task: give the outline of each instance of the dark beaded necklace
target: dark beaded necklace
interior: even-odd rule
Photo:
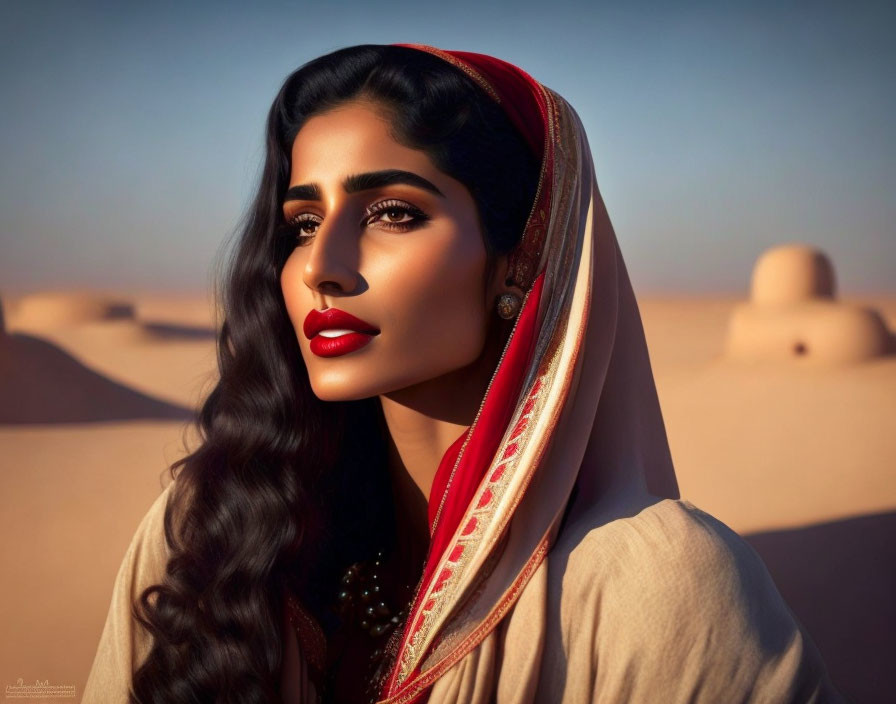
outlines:
[[[334,608],[345,628],[349,629],[345,636],[351,639],[351,631],[361,632],[361,637],[371,639],[371,650],[364,679],[367,698],[372,703],[377,701],[397,651],[397,640],[413,599],[412,585],[404,583],[401,598],[403,605],[397,610],[387,603],[383,578],[383,569],[386,563],[386,552],[380,549],[373,558],[350,565],[343,574]],[[329,701],[329,697],[337,683],[334,679],[336,672],[332,670],[328,676],[324,701]]]
[[[373,560],[352,564],[343,575],[341,582],[341,589],[337,598],[337,611],[344,621],[354,623],[363,631],[376,638],[389,634],[403,621],[407,614],[408,604],[393,615],[393,608],[386,604],[380,578],[384,560],[384,551],[379,550]],[[405,585],[406,591],[410,591],[412,585]]]

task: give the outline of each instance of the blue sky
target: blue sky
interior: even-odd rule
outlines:
[[[532,3],[439,2],[146,3],[3,2],[0,29],[0,149],[0,294],[73,286],[101,289],[200,291],[210,287],[215,266],[251,196],[260,164],[264,115],[286,74],[318,55],[356,43],[416,42],[495,55],[516,64],[565,97],[582,116],[594,155],[598,179],[637,293],[746,293],[754,259],[767,247],[792,240],[813,243],[833,257],[842,293],[896,292],[896,79],[896,4],[880,2],[568,2]]]

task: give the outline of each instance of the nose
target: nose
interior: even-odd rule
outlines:
[[[303,272],[303,281],[310,289],[323,293],[352,293],[359,287],[358,256],[358,233],[354,230],[350,219],[339,214],[331,214],[318,227],[310,243],[305,246],[309,249]]]

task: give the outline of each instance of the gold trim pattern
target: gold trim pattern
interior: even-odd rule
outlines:
[[[519,593],[525,586],[547,554],[549,546],[548,536],[545,536],[517,578],[488,616],[465,639],[462,644],[452,650],[451,654],[413,680],[406,683],[405,688],[386,700],[382,700],[377,704],[407,704],[417,697],[470,651],[481,640],[480,636],[483,632],[487,635],[504,616],[508,609],[514,604]]]
[[[545,104],[548,128],[545,132],[542,164],[532,208],[528,217],[519,243],[509,256],[509,268],[513,281],[526,291],[531,286],[541,269],[541,254],[545,243],[548,220],[546,213],[550,211],[551,205],[550,200],[552,188],[545,192],[544,186],[545,178],[549,173],[553,176],[555,165],[554,147],[556,143],[557,125],[556,105],[549,91],[539,82],[538,87]]]

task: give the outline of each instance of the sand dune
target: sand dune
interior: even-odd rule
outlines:
[[[5,303],[6,315],[9,322],[26,321],[28,325],[40,328],[47,327],[65,327],[79,325],[90,322],[105,322],[117,320],[134,320],[135,314],[133,303],[127,300],[78,290],[64,291],[42,292],[24,296]]]
[[[115,382],[83,365],[58,347],[39,338],[21,334],[10,334],[2,339],[3,350],[0,365],[0,399],[10,400],[0,404],[0,424],[17,424],[81,423],[103,421],[119,421],[143,419],[189,420],[194,412],[189,408],[168,403]]]
[[[216,361],[214,343],[214,318],[206,297],[154,297],[123,299],[81,292],[34,294],[1,301],[8,310],[6,325],[10,333],[26,334],[56,345],[81,364],[114,382],[177,407],[195,408],[212,387],[216,377]],[[111,315],[110,310],[128,311],[128,315]],[[71,296],[71,306],[65,303],[65,296]]]
[[[214,329],[214,304],[210,295],[135,293],[121,295],[105,294],[82,289],[62,289],[3,297],[3,307],[7,325],[11,329],[25,329],[36,330],[78,326],[90,323],[118,321],[124,320],[143,323],[160,323]]]
[[[163,471],[195,441],[195,430],[185,422],[215,381],[214,318],[207,297],[119,296],[59,292],[2,300],[6,327],[0,335],[0,449],[4,464],[0,485],[6,502],[2,520],[5,564],[20,566],[4,582],[0,613],[8,637],[0,645],[0,671],[6,683],[39,679],[82,688],[96,647],[118,564],[140,518],[158,493]],[[765,559],[783,594],[818,643],[840,688],[858,701],[873,701],[884,681],[892,688],[895,681],[884,663],[896,659],[896,636],[874,619],[893,619],[891,594],[896,590],[892,558],[896,525],[896,438],[891,423],[896,414],[896,356],[880,354],[846,362],[803,364],[807,355],[741,357],[730,353],[731,320],[754,299],[643,298],[639,302],[682,495],[746,536]],[[896,329],[896,296],[827,301],[875,311],[885,330]]]

